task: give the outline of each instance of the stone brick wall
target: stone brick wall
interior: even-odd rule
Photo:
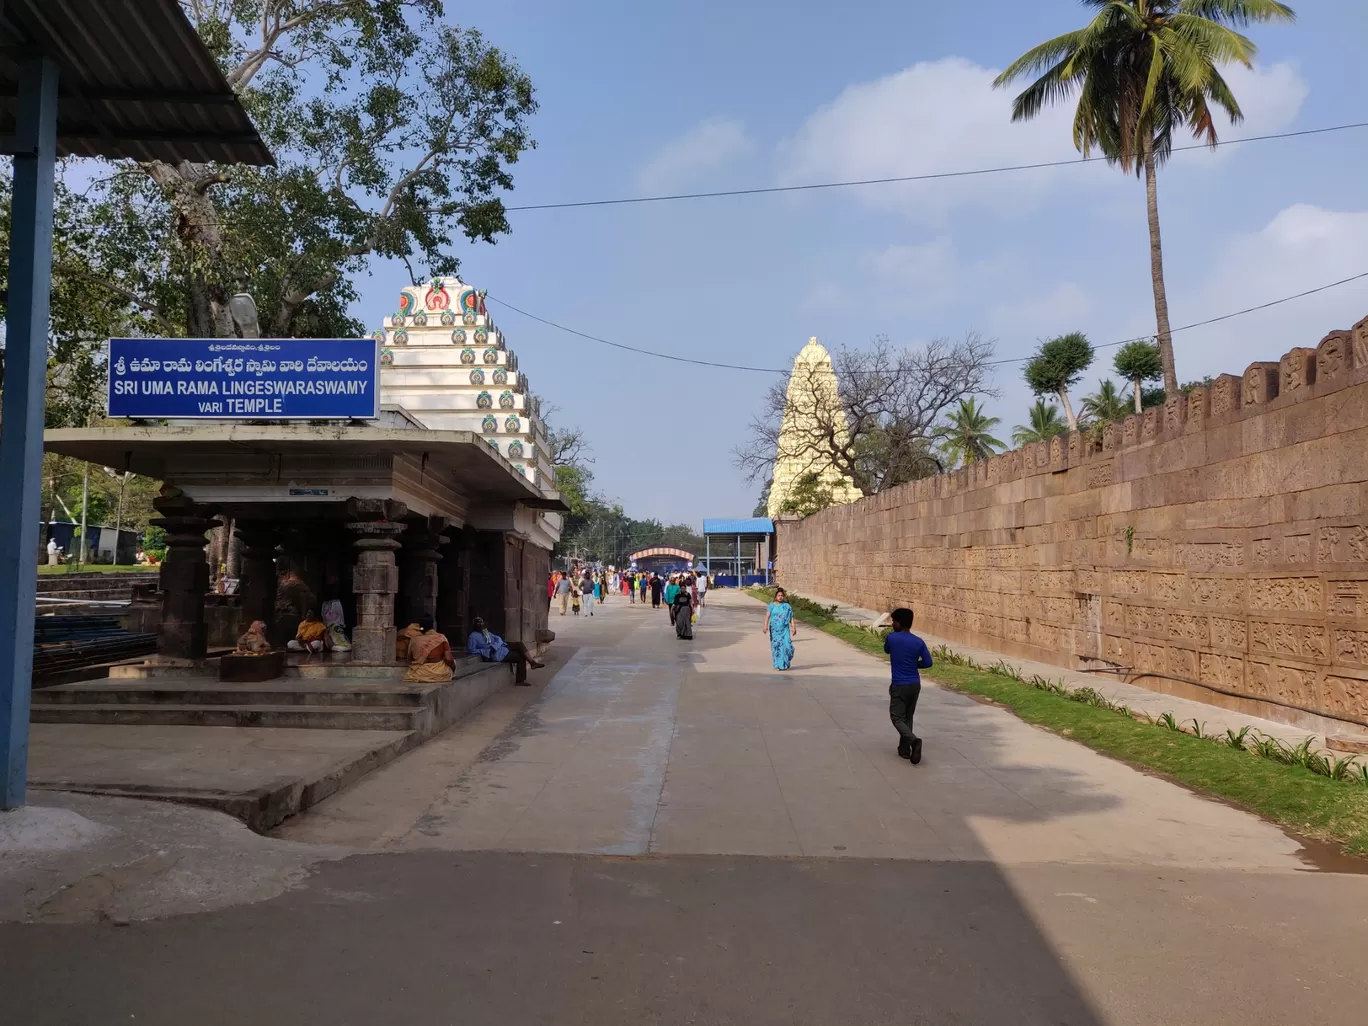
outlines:
[[[823,595],[879,610],[910,604],[926,633],[1067,667],[1127,666],[1139,674],[1208,686],[1248,700],[1269,715],[1277,710],[1368,722],[1368,321],[1367,317],[1351,330],[1331,332],[1316,348],[1295,348],[1276,362],[1262,362],[1106,428],[1097,440],[1078,432],[778,526],[778,579],[799,594]]]

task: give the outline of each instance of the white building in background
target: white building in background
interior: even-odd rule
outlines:
[[[452,276],[401,289],[398,308],[374,334],[381,347],[381,404],[399,406],[425,427],[434,430],[466,430],[482,435],[490,447],[504,457],[516,471],[544,490],[555,489],[549,444],[536,401],[515,357],[487,311],[482,293]]]
[[[824,439],[829,429],[835,433],[838,442],[844,443],[847,438],[846,417],[841,405],[838,383],[828,350],[813,336],[795,357],[787,388],[786,406],[781,425],[775,464],[766,510],[770,517],[780,516],[798,481],[807,474],[815,474],[821,484],[830,490],[834,504],[854,502],[863,496],[851,478],[832,465]]]

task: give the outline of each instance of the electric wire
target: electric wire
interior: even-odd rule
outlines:
[[[1108,161],[1104,155],[1089,156],[1031,163],[867,179],[657,195],[640,197],[625,197],[505,206],[506,212],[513,212],[615,206],[810,191],[980,176]],[[1176,153],[1254,142],[1311,136],[1368,127],[1368,121],[1294,131],[1218,140],[1215,144],[1197,143],[1172,147],[1171,152]],[[446,213],[439,210],[432,214]]]
[[[587,340],[600,343],[614,348],[664,360],[714,368],[773,374],[789,374],[789,369],[742,365],[683,357],[616,342],[584,332],[530,312],[491,294],[486,294],[486,300],[542,324]],[[1213,317],[1171,328],[1170,335],[1253,313],[1315,294],[1368,277],[1368,270],[1354,275],[1291,295]],[[1151,334],[1094,345],[1094,349],[1104,349],[1122,346],[1131,342],[1152,340],[1155,336]],[[1025,363],[1033,357],[1026,356],[987,361],[988,365],[995,366]]]

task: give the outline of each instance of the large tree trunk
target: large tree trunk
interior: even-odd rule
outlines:
[[[1137,414],[1142,412],[1142,379],[1138,377],[1133,379],[1133,394],[1134,410]]]
[[[221,269],[223,240],[217,207],[207,193],[211,186],[228,180],[225,174],[211,172],[205,167],[184,162],[174,166],[160,160],[142,164],[143,171],[163,189],[168,202],[175,212],[175,231],[190,254],[192,269],[187,282],[189,294],[188,327],[190,337],[232,338],[237,334],[227,303],[229,293],[222,279]]]
[[[1065,413],[1068,429],[1073,431],[1078,429],[1078,422],[1070,401],[1066,388],[1059,388],[1058,395]]]
[[[1167,395],[1177,395],[1178,389],[1166,293],[1163,274],[1162,250],[1157,201],[1157,178],[1155,158],[1151,146],[1147,146],[1144,160],[1152,281],[1157,327],[1157,343],[1161,359],[1165,388]]]

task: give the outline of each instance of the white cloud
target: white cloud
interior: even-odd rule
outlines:
[[[682,187],[749,154],[754,148],[742,121],[719,118],[711,118],[698,123],[682,135],[661,146],[637,174],[638,185],[644,192],[656,192]]]
[[[998,72],[957,56],[918,64],[880,79],[848,86],[834,101],[817,109],[778,150],[781,184],[888,178],[1077,159],[1071,136],[1073,102],[1048,107],[1032,121],[1017,124],[1010,121],[1011,99],[1019,87],[996,91],[991,85]],[[915,219],[937,223],[955,208],[974,205],[1012,214],[1028,213],[1051,184],[1092,187],[1117,180],[1114,173],[1100,174],[1095,169],[1057,168],[949,178],[893,185],[873,185],[852,190],[860,202],[881,209],[894,209]],[[1292,64],[1280,63],[1263,68],[1231,67],[1223,71],[1246,116],[1237,131],[1222,120],[1218,126],[1222,138],[1282,131],[1296,119],[1309,88]]]
[[[1368,210],[1340,212],[1298,203],[1282,210],[1262,229],[1233,238],[1220,249],[1212,274],[1192,292],[1175,291],[1170,280],[1171,316],[1175,326],[1220,315],[1331,283],[1368,270]],[[1238,373],[1255,360],[1275,360],[1295,346],[1314,346],[1331,330],[1346,328],[1368,314],[1368,278],[1216,324],[1181,332],[1173,337],[1180,378],[1190,379],[1207,374]]]
[[[861,256],[859,266],[873,278],[881,293],[902,299],[943,302],[953,297],[957,284],[956,254],[953,242],[948,236],[941,236],[931,241],[915,245],[895,244]]]
[[[1292,64],[1282,62],[1265,67],[1248,69],[1241,65],[1235,65],[1222,69],[1222,74],[1236,98],[1244,115],[1244,120],[1236,129],[1223,132],[1223,136],[1267,134],[1284,130],[1294,122],[1309,92],[1309,86]]]
[[[780,145],[781,180],[784,184],[893,177],[1064,159],[1074,155],[1068,129],[1071,114],[1064,108],[1050,108],[1032,122],[1013,124],[1010,120],[1011,92],[991,88],[996,71],[957,57],[919,63],[884,78],[847,87],[835,100],[814,112],[791,139]],[[972,202],[1010,210],[1039,191],[1049,172],[1012,172],[1005,174],[861,188],[855,192],[862,202],[927,220],[937,220],[954,207]]]

